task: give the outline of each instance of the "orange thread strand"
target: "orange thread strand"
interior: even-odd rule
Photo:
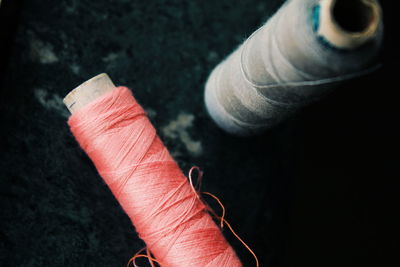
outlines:
[[[221,201],[220,201],[218,197],[217,197],[211,193],[207,192],[202,192],[202,193],[210,196],[216,200],[220,206],[222,210],[222,214],[223,215],[219,216],[218,215],[216,216],[220,218],[220,227],[223,228],[224,226],[224,224],[223,224],[226,212],[225,208]]]
[[[209,192],[201,192],[201,193],[212,197],[220,206],[222,210],[222,214],[221,216],[217,215],[213,209],[209,207],[208,207],[210,212],[218,219],[220,220],[220,226],[222,230],[225,222],[231,232],[242,244],[252,255],[254,258],[256,263],[256,267],[259,267],[259,263],[258,258],[255,253],[240,237],[233,229],[232,227],[225,218],[226,214],[226,210],[222,202],[218,197],[213,194]],[[190,169],[188,177],[189,181],[189,182],[192,187],[196,192],[198,194],[200,190],[201,183],[203,176],[203,172],[199,167],[195,166],[194,166]],[[194,188],[192,175],[194,170],[198,171],[199,173],[198,178],[197,176],[198,181],[195,189],[195,186]]]
[[[259,263],[258,258],[255,253],[240,237],[233,229],[232,227],[225,218],[226,212],[224,205],[222,203],[219,198],[211,193],[207,192],[202,192],[202,193],[210,196],[216,200],[220,206],[222,210],[222,214],[223,215],[219,216],[215,214],[217,213],[213,212],[220,221],[220,225],[222,229],[224,225],[224,222],[228,227],[232,233],[245,247],[252,255],[254,258],[256,262],[256,266],[259,267]]]
[[[256,266],[259,267],[259,262],[257,257],[254,251],[245,243],[233,229],[231,225],[230,225],[226,219],[223,219],[224,222],[228,227],[232,233],[246,248],[253,256],[256,262]]]
[[[129,260],[127,267],[132,263],[135,266],[133,267],[138,267],[135,262],[137,260],[135,259],[142,258],[147,258],[149,261],[152,267],[154,267],[154,264],[152,263],[156,262],[160,265],[162,264],[154,258],[148,255],[144,254],[138,254],[134,256]]]
[[[151,266],[151,267],[155,267],[154,262],[150,257],[151,257],[151,253],[149,249],[147,248],[146,247],[147,256],[149,256],[149,262]]]

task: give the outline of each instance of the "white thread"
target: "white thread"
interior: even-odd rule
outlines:
[[[254,134],[274,125],[301,107],[320,98],[331,90],[333,86],[347,80],[362,76],[375,70],[380,66],[373,63],[381,45],[383,30],[381,18],[374,20],[380,24],[376,26],[377,30],[373,38],[367,43],[353,50],[342,51],[333,47],[329,47],[329,43],[313,29],[313,15],[320,0],[288,0],[270,20],[257,30],[235,51],[215,68],[207,81],[205,95],[206,105],[210,114],[220,127],[229,132],[240,135]],[[340,1],[338,0],[323,0],[327,1]]]

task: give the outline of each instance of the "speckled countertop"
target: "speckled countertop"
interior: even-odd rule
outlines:
[[[0,266],[125,266],[129,258],[143,246],[129,221],[87,157],[74,140],[67,126],[68,112],[61,100],[71,89],[100,72],[107,72],[116,84],[128,86],[148,113],[159,134],[186,174],[192,165],[200,166],[205,172],[203,188],[219,196],[227,208],[229,221],[256,252],[263,266],[368,266],[389,258],[395,244],[384,240],[396,225],[393,216],[395,204],[399,199],[399,189],[392,185],[400,162],[389,153],[397,149],[399,132],[394,125],[399,113],[389,82],[394,81],[389,72],[396,57],[390,54],[395,44],[389,35],[383,60],[384,66],[375,74],[350,82],[322,101],[307,108],[280,126],[261,136],[246,139],[229,136],[216,127],[206,113],[203,100],[203,85],[212,68],[274,12],[283,1],[249,0],[245,1],[133,0],[94,1],[84,0],[29,0],[20,5],[15,19],[18,27],[12,42],[1,78],[0,109],[1,130],[0,135]],[[227,233],[228,238],[246,266],[253,266],[252,257]],[[384,11],[392,8],[385,3]],[[386,93],[377,94],[377,88]]]

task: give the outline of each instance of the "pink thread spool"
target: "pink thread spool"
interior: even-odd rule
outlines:
[[[222,266],[231,267],[242,266],[233,250],[224,238],[220,230],[207,212],[206,208],[162,143],[141,107],[135,100],[128,89],[124,87],[115,87],[106,74],[102,74],[95,77],[73,90],[64,100],[72,115],[69,121],[71,129],[81,146],[93,161],[102,177],[134,224],[139,235],[146,243],[151,252],[163,266]]]

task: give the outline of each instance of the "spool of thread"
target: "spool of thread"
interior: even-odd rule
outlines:
[[[216,123],[227,132],[241,136],[257,134],[279,123],[301,107],[319,99],[331,91],[333,87],[346,80],[366,74],[373,70],[376,65],[376,59],[382,43],[383,27],[380,5],[376,0],[288,0],[279,11],[213,70],[208,79],[205,90],[205,101],[208,112]]]
[[[74,90],[63,101],[72,113],[68,122],[72,132],[82,148],[93,161],[98,171],[135,226],[136,230],[158,262],[163,266],[185,267],[190,266],[220,266],[233,267],[242,266],[234,251],[224,238],[219,228],[213,221],[206,208],[195,190],[190,184],[159,138],[141,106],[136,101],[127,87],[115,87],[106,74],[102,74],[91,79]]]

